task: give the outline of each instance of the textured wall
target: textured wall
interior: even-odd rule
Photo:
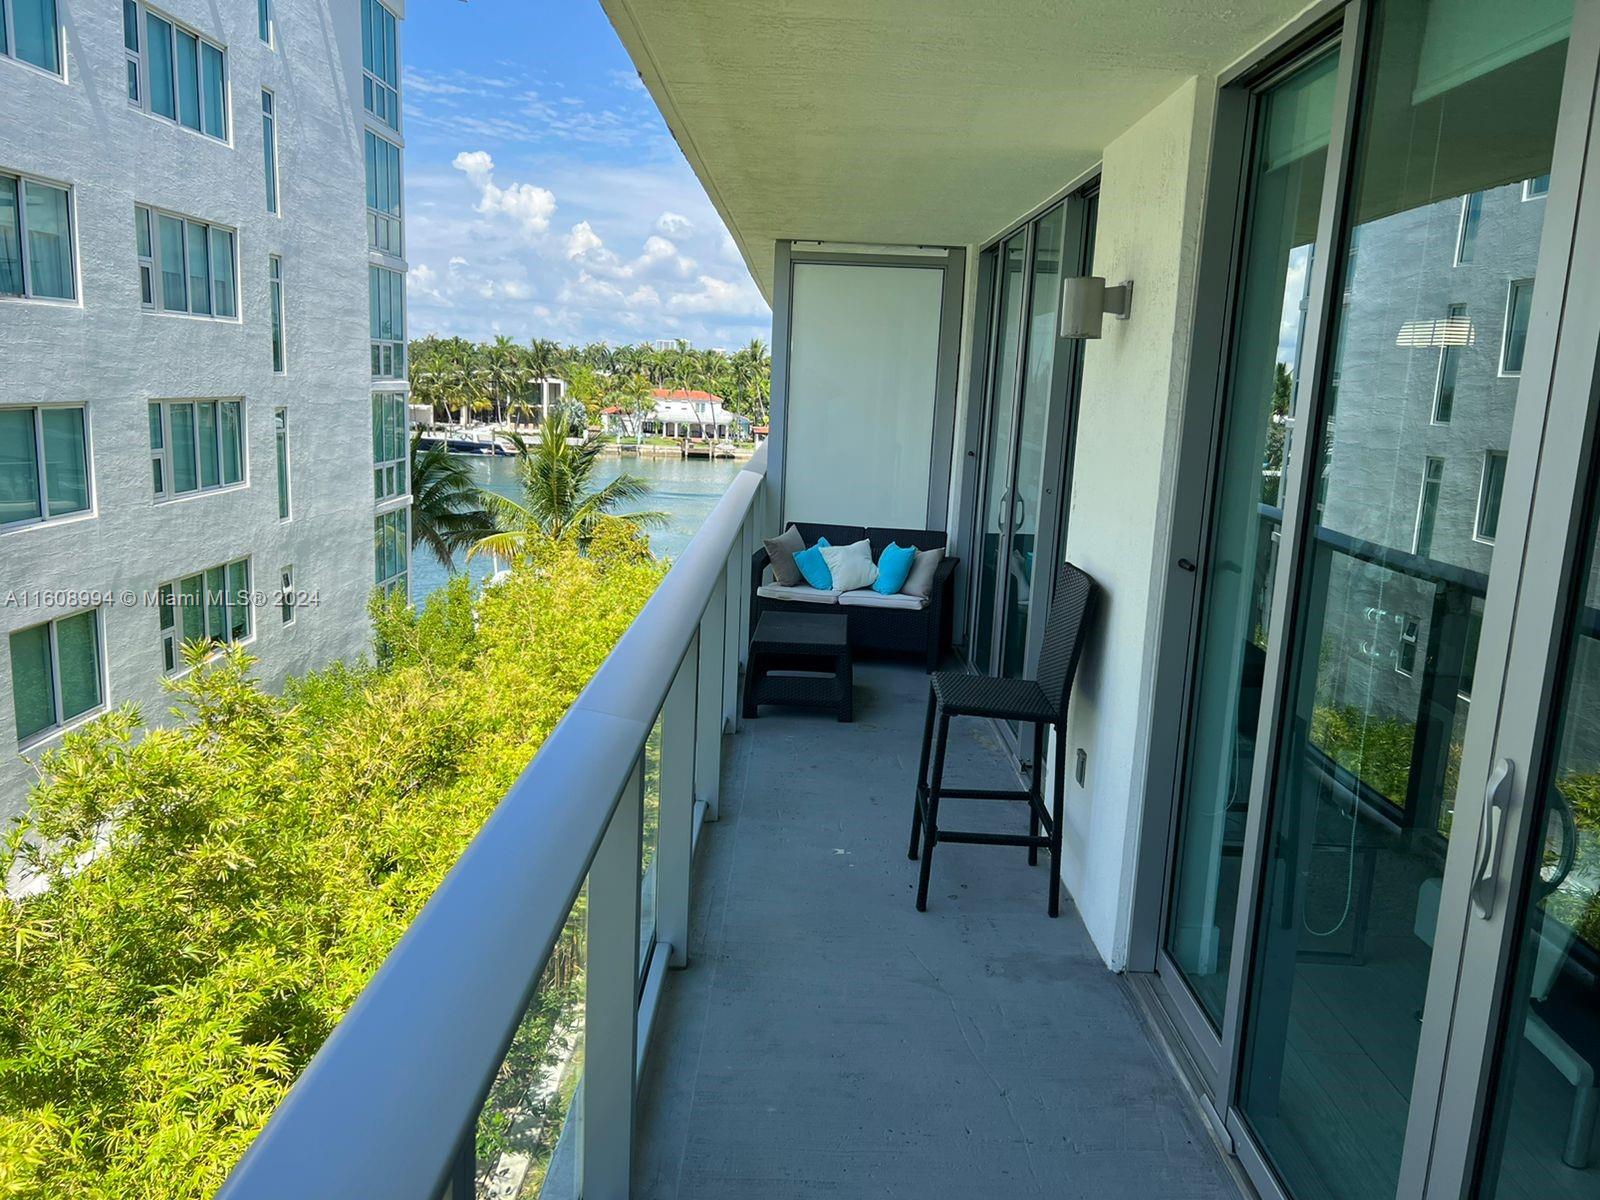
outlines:
[[[66,82],[0,60],[0,170],[17,170],[73,185],[81,300],[72,304],[0,301],[0,406],[82,400],[88,407],[96,507],[89,517],[0,532],[0,601],[16,588],[155,588],[159,582],[249,554],[258,590],[275,589],[280,565],[293,564],[297,587],[320,592],[320,601],[284,628],[275,605],[256,610],[253,645],[267,683],[366,649],[370,635],[364,607],[373,579],[371,474],[359,8],[354,0],[276,0],[278,49],[257,40],[255,4],[167,0],[163,11],[227,47],[232,144],[221,143],[141,112],[126,101],[120,4],[61,4],[68,61]],[[141,312],[132,215],[136,201],[237,228],[241,319],[236,323]],[[248,483],[237,489],[154,503],[145,408],[150,398],[245,397]],[[110,703],[137,702],[149,717],[166,717],[157,612],[116,602],[103,609]],[[17,755],[9,657],[0,641],[0,814],[19,809],[32,769]],[[259,96],[263,85],[276,93],[282,216],[265,212]],[[286,282],[287,374],[271,374],[266,259],[281,254]],[[290,410],[293,520],[277,521],[272,412]],[[66,611],[0,604],[0,634]]]
[[[1138,830],[1146,770],[1156,614],[1152,577],[1166,562],[1177,422],[1187,365],[1197,250],[1214,89],[1209,81],[1190,80],[1105,148],[1094,272],[1112,282],[1135,280],[1132,316],[1125,322],[1107,318],[1104,338],[1086,345],[1066,557],[1093,575],[1103,588],[1098,623],[1078,677],[1069,724],[1067,753],[1088,752],[1085,786],[1072,782],[1069,758],[1064,877],[1099,951],[1114,970],[1125,966]]]

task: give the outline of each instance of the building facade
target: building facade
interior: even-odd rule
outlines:
[[[368,648],[367,601],[375,580],[404,580],[407,560],[402,255],[397,47],[399,10],[351,0],[241,0],[224,5],[8,1],[0,44],[0,531],[0,682],[0,812],[20,811],[37,756],[92,716],[131,701],[153,722],[167,717],[162,682],[184,669],[180,645],[189,638],[246,643],[267,686]]]

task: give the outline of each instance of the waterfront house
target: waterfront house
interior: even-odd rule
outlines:
[[[721,397],[702,390],[686,389],[652,388],[651,407],[641,418],[619,406],[609,406],[602,410],[602,431],[608,435],[634,436],[642,432],[644,436],[722,440],[747,437],[748,420],[727,411]]]

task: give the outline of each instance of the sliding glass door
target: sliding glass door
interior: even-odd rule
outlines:
[[[1600,1197],[1595,1131],[1600,1092],[1600,569],[1594,408],[1600,337],[1600,201],[1583,181],[1586,148],[1599,136],[1600,3],[1568,0],[1359,0],[1224,97],[1219,137],[1239,138],[1237,206],[1226,214],[1230,307],[1209,422],[1204,525],[1195,586],[1156,989],[1198,1062],[1207,1096],[1263,1195],[1335,1200],[1436,1196]]]
[[[1024,226],[989,253],[996,256],[984,435],[982,487],[973,542],[977,560],[967,648],[971,665],[981,674],[992,674],[996,665],[995,636],[1008,549],[1013,477],[1012,453],[1020,354],[1024,343],[1024,306],[1026,295],[1029,230]]]
[[[1248,1010],[1239,1108],[1278,1174],[1296,1196],[1393,1197],[1399,1175],[1449,842],[1453,833],[1484,601],[1497,550],[1504,463],[1519,402],[1543,403],[1520,386],[1530,309],[1517,298],[1535,277],[1546,205],[1523,195],[1551,171],[1566,46],[1564,27],[1535,41],[1501,10],[1470,0],[1390,0],[1373,8],[1339,257],[1326,274],[1334,302],[1299,553],[1287,696],[1273,735],[1279,742]]]
[[[1095,202],[1091,192],[1077,193],[1030,220],[989,250],[993,279],[981,457],[981,492],[975,519],[975,557],[967,641],[968,662],[981,673],[1023,678],[1032,670],[1043,622],[1033,620],[1036,598],[1045,607],[1048,597],[1035,595],[1035,562],[1042,553],[1048,562],[1062,535],[1062,498],[1069,469],[1078,350],[1058,337],[1059,303],[1064,275],[1084,273],[1090,253]]]

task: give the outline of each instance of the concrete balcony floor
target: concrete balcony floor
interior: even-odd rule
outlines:
[[[634,1194],[649,1199],[903,1197],[919,1200],[1028,1197],[1236,1198],[1242,1194],[1189,1098],[1145,1026],[1125,983],[1105,969],[1067,897],[1057,921],[1045,916],[1047,856],[1031,870],[1022,849],[952,845],[937,850],[928,913],[914,911],[916,864],[906,858],[911,796],[926,695],[925,675],[909,666],[857,664],[854,724],[839,724],[828,714],[769,708],[727,742],[720,820],[706,827],[696,868],[691,966],[668,982],[643,1083]],[[991,730],[964,719],[953,724],[948,779],[973,786],[1005,786],[1010,772]],[[947,801],[947,825],[1019,829],[1027,822],[1022,805]]]

